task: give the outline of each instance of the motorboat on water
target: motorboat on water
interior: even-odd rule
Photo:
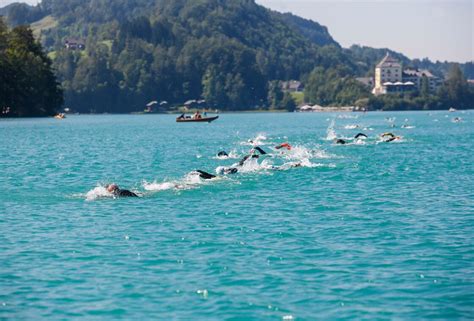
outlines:
[[[178,117],[176,118],[176,122],[205,122],[209,123],[219,118],[219,116],[215,116],[211,117],[201,116],[201,114],[196,114],[193,116],[187,116],[183,113]]]

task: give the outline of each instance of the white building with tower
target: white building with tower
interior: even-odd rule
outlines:
[[[380,95],[389,93],[406,92],[416,90],[420,90],[422,86],[425,76],[429,87],[430,92],[435,92],[442,83],[443,82],[441,78],[435,76],[427,70],[411,69],[403,70],[402,64],[398,60],[387,53],[385,57],[377,64],[375,69],[374,86],[371,92],[375,95]]]
[[[385,57],[376,65],[375,72],[375,78],[374,83],[373,94],[376,95],[385,94],[387,91],[387,85],[392,85],[396,83],[398,84],[402,83],[402,66],[400,62],[395,58],[391,56],[388,52]]]

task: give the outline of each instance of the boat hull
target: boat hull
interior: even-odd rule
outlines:
[[[219,118],[219,116],[214,116],[216,117],[209,117],[196,119],[190,118],[178,118],[177,117],[176,122],[207,122],[209,123]]]

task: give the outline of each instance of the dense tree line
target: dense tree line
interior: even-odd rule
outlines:
[[[191,99],[205,99],[209,107],[237,110],[260,108],[281,108],[293,110],[294,106],[291,95],[283,93],[278,86],[283,80],[298,79],[306,85],[305,96],[307,102],[325,105],[352,105],[357,101],[368,106],[390,105],[395,98],[370,98],[370,90],[354,80],[355,76],[371,75],[375,65],[388,50],[357,46],[343,50],[324,27],[315,22],[292,15],[274,12],[256,4],[253,0],[71,0],[44,0],[35,7],[19,4],[11,5],[0,11],[7,14],[10,25],[30,23],[46,17],[55,21],[55,26],[42,30],[42,41],[54,63],[56,74],[64,89],[66,106],[80,112],[123,112],[140,111],[152,100],[167,101],[174,106]],[[428,60],[411,60],[399,53],[390,51],[392,55],[400,59],[406,67],[429,68],[440,77],[447,73],[447,63],[433,63]],[[433,108],[446,103],[447,94],[431,92],[430,99],[436,103],[420,101],[427,98],[427,94],[409,99]],[[65,49],[64,42],[70,38],[80,39],[85,42],[85,51]],[[472,63],[459,66],[468,75],[472,70]]]
[[[162,0],[158,1],[144,0],[67,0],[44,0],[36,7],[46,16],[54,17],[59,26],[42,32],[43,41],[52,53],[57,74],[64,88],[67,106],[81,112],[126,112],[142,110],[147,102],[154,100],[165,100],[173,104],[178,104],[190,99],[205,99],[211,107],[236,110],[267,107],[272,104],[268,101],[270,82],[274,80],[304,79],[317,66],[325,69],[337,65],[352,66],[351,60],[331,37],[325,28],[316,23],[293,16],[276,13],[256,4],[253,0],[224,1],[220,0]],[[83,39],[86,46],[86,51],[72,51],[64,48],[64,40],[69,37]],[[286,96],[287,108],[293,108]]]
[[[48,116],[49,115],[54,115],[61,106],[63,102],[62,90],[60,88],[53,73],[50,60],[43,51],[41,46],[34,38],[31,30],[25,26],[19,26],[10,30],[0,16],[0,117]]]
[[[316,104],[324,106],[332,105],[335,106],[344,106],[353,105],[356,100],[369,97],[370,93],[370,89],[354,79],[351,75],[351,71],[346,67],[324,69],[317,66],[311,73],[308,78],[305,88],[305,100],[311,104]]]

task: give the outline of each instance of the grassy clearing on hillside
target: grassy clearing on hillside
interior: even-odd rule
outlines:
[[[292,92],[291,95],[295,102],[297,106],[303,105],[304,103],[304,93],[302,92]]]
[[[35,37],[38,38],[41,36],[41,32],[55,27],[59,24],[58,23],[56,19],[50,15],[48,15],[42,19],[31,24],[31,28]]]

